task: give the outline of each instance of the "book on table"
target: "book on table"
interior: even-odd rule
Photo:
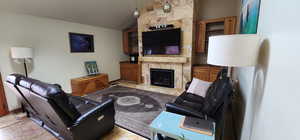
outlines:
[[[214,131],[214,123],[213,121],[201,119],[193,117],[185,117],[182,121],[180,125],[180,129],[181,128],[195,132],[207,135],[212,136]]]

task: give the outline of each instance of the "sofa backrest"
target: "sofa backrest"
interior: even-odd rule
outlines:
[[[37,113],[36,109],[35,109],[24,95],[17,86],[19,83],[21,79],[26,78],[22,75],[18,74],[12,74],[8,76],[7,75],[6,82],[5,81],[6,85],[6,86],[10,88],[17,96],[19,100],[22,104],[25,109],[26,107],[26,111],[30,112],[33,116],[33,114],[37,114]]]
[[[52,114],[54,110],[56,117],[52,115],[52,119],[59,119],[67,126],[72,125],[75,120],[81,115],[77,110],[74,105],[70,102],[68,97],[66,93],[62,90],[60,86],[56,84],[50,84],[42,82],[38,80],[33,79],[24,77],[24,76],[16,74],[13,74],[8,76],[6,82],[16,93],[21,95],[20,97],[27,101],[34,110],[37,110],[37,114],[39,115],[39,118],[46,122],[49,117],[51,122],[51,114],[49,114],[49,110],[52,110]]]
[[[39,112],[43,112],[48,110],[47,109],[51,108],[54,109],[57,114],[62,120],[66,125],[71,125],[80,115],[80,113],[78,112],[73,104],[71,104],[65,92],[57,85],[45,83],[34,79],[29,78],[25,78],[21,80],[20,79],[19,85],[20,91],[24,93],[25,97],[28,97],[29,102],[38,108]],[[35,103],[37,102],[41,103],[41,101],[44,102],[48,102],[48,103],[42,106],[43,108],[37,104]],[[36,97],[32,96],[33,94],[38,96]]]

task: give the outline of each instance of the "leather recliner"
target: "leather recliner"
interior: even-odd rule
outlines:
[[[216,140],[222,140],[224,133],[224,125],[225,117],[227,110],[228,106],[231,102],[231,98],[233,93],[233,89],[230,80],[227,76],[227,71],[228,70],[224,69],[218,74],[217,78],[208,89],[205,98],[191,93],[185,92],[176,98],[175,102],[166,104],[166,111],[187,116],[194,117],[202,119],[206,119],[214,121],[216,124]],[[191,82],[186,84],[186,91],[189,87]]]
[[[50,84],[42,82],[41,81],[29,78],[25,78],[24,76],[17,74],[12,74],[7,77],[6,82],[7,86],[11,88],[17,95],[20,99],[28,116],[35,122],[58,138],[64,140],[98,140],[104,135],[109,132],[114,128],[114,124],[115,120],[114,118],[115,112],[113,100],[109,99],[100,103],[81,97],[73,96],[65,93],[58,84]]]

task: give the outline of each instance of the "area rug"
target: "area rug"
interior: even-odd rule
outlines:
[[[167,102],[171,102],[175,100],[175,96],[154,92],[147,91],[131,88],[119,86],[114,86],[107,89],[102,90],[85,96],[87,98],[100,102],[108,98],[115,98],[115,107],[116,113],[115,117],[116,121],[116,125],[117,125],[135,133],[150,139],[151,132],[150,134],[149,124],[159,115],[161,111],[165,110],[165,105]]]

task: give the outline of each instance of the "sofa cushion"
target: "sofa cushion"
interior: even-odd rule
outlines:
[[[34,79],[28,78],[22,78],[19,83],[18,85],[22,87],[30,90],[33,83],[37,82],[39,81]]]
[[[213,82],[209,82],[205,81],[195,78],[193,78],[193,79],[187,91],[187,92],[200,96],[205,97],[206,95],[206,93],[208,89],[212,83]]]
[[[193,94],[185,92],[176,99],[175,103],[180,105],[189,107],[195,109],[193,110],[201,111],[203,107],[204,99],[203,97]]]
[[[55,102],[58,107],[65,112],[72,121],[75,121],[80,115],[80,114],[76,109],[74,105],[69,101],[69,99],[64,91],[58,85],[54,84],[50,84],[44,83],[40,81],[35,81],[31,86],[31,91],[43,97],[50,99],[54,102]]]

